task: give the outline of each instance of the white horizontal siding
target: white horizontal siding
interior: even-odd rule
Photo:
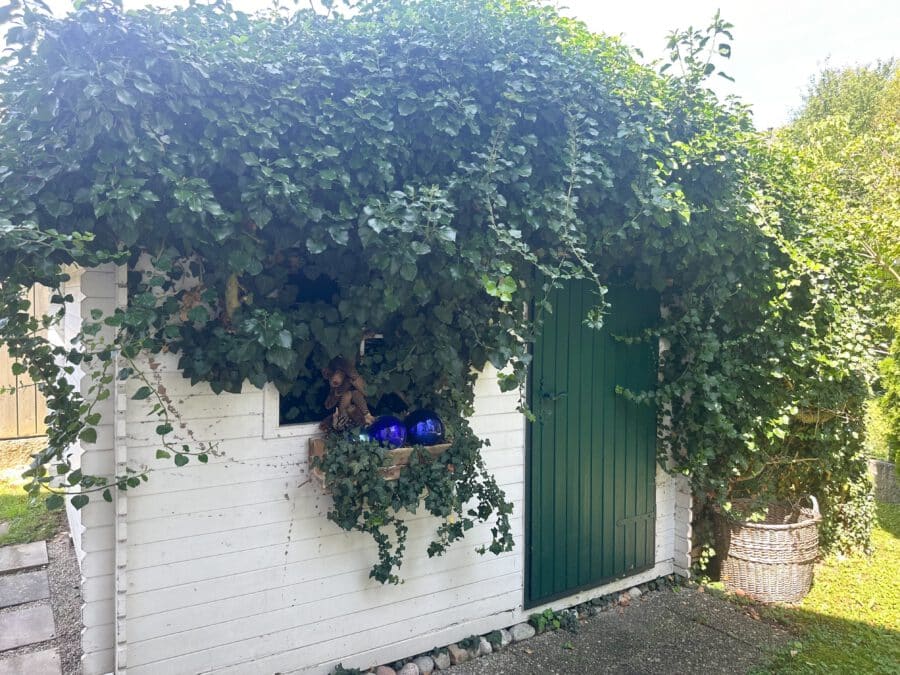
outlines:
[[[180,413],[171,439],[179,444],[216,443],[207,465],[195,461],[179,469],[169,460],[157,460],[156,421],[147,418],[152,401],[128,402],[128,459],[151,467],[150,481],[128,496],[128,670],[138,673],[185,672],[231,668],[236,672],[259,672],[284,662],[286,670],[337,662],[343,657],[379,649],[390,634],[394,641],[443,630],[512,610],[522,600],[523,417],[515,411],[519,393],[500,394],[495,373],[479,378],[473,429],[492,444],[483,451],[486,463],[514,504],[513,532],[519,545],[516,551],[499,556],[479,556],[474,548],[490,541],[489,524],[475,528],[443,556],[429,560],[425,552],[439,521],[421,511],[407,518],[410,529],[400,586],[382,586],[367,576],[376,558],[375,544],[365,535],[344,532],[324,517],[332,503],[308,478],[306,426],[289,438],[264,437],[264,393],[252,388],[241,394],[213,395],[205,384],[194,387],[178,373],[174,356],[156,357],[147,371]],[[423,623],[423,607],[442,607]],[[141,383],[131,382],[131,394]]]
[[[186,672],[329,672],[335,662],[367,667],[523,620],[524,552],[524,417],[516,411],[519,392],[500,393],[492,368],[477,379],[473,431],[491,443],[483,452],[487,465],[516,507],[512,521],[517,550],[498,557],[477,555],[473,548],[490,540],[489,526],[479,526],[442,556],[431,560],[424,554],[438,521],[422,512],[411,517],[402,586],[382,586],[367,577],[375,556],[375,545],[364,535],[343,532],[325,518],[331,500],[308,480],[307,435],[314,426],[288,427],[290,434],[270,434],[274,424],[266,393],[247,386],[243,393],[215,395],[205,383],[194,386],[178,372],[176,355],[156,355],[147,366],[148,375],[181,414],[171,439],[196,447],[197,442],[217,444],[208,464],[175,468],[169,460],[157,460],[156,421],[147,417],[153,401],[129,401],[125,418],[129,462],[150,468],[150,481],[127,496],[127,542],[120,545],[119,558],[127,563],[127,630],[119,629],[120,648],[127,632],[127,652],[120,652],[119,665],[135,673]],[[86,532],[81,545],[85,621],[83,669],[87,675],[112,670],[115,643],[115,521],[113,508],[97,501],[78,515]],[[689,535],[689,503],[662,471],[657,479],[657,567],[646,575],[671,573]],[[82,308],[100,307],[110,312],[116,303],[114,271],[100,270],[78,280],[89,296]],[[106,474],[115,466],[113,426],[98,428],[98,441],[84,454],[85,470]],[[633,582],[627,580],[556,603],[557,608]],[[142,384],[134,380],[126,385],[129,396]]]

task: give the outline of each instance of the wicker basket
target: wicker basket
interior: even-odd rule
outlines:
[[[765,520],[761,522],[737,521],[719,516],[722,561],[721,578],[726,588],[732,591],[741,591],[761,602],[798,602],[808,593],[812,582],[814,564],[818,557],[818,524],[821,518],[816,497],[809,496],[813,508],[806,508],[786,503],[773,504],[768,508]]]

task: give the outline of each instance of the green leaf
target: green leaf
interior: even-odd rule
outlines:
[[[89,503],[90,499],[88,495],[81,494],[71,497],[71,503],[76,510],[80,510]]]
[[[209,314],[206,308],[201,304],[190,309],[187,314],[189,321],[196,323],[206,323],[209,319]]]
[[[316,255],[323,253],[327,249],[326,245],[316,240],[309,238],[306,242],[307,249],[311,254]]]
[[[96,442],[97,438],[97,429],[90,427],[86,427],[79,433],[78,437],[81,442],[87,443],[91,444]]]
[[[135,393],[132,397],[132,400],[142,400],[147,399],[153,393],[149,386],[141,386]]]
[[[161,436],[163,436],[172,432],[173,428],[171,424],[167,422],[163,424],[158,425],[155,430],[155,433]]]
[[[162,449],[157,449],[156,453],[155,455],[156,459],[167,459],[171,457],[171,455],[169,452]]]
[[[418,241],[412,241],[409,246],[412,251],[417,255],[425,255],[431,252],[431,247],[427,243]]]
[[[189,463],[189,456],[181,453],[176,453],[174,458],[174,462],[176,466],[181,467]]]
[[[132,92],[126,89],[116,89],[116,96],[117,100],[121,103],[132,107],[136,106],[137,102],[136,98]]]
[[[63,495],[57,494],[50,494],[45,500],[45,504],[47,509],[52,511],[54,510],[58,510],[64,507],[65,503]]]

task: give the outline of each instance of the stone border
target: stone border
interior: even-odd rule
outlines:
[[[337,667],[332,675],[350,675],[356,673],[363,675],[427,675],[506,649],[509,645],[529,639],[537,634],[535,627],[529,621],[479,636],[475,635],[455,643],[435,649],[430,652],[365,670]],[[685,580],[675,573],[635,586],[624,591],[602,596],[570,608],[557,611],[556,616],[565,615],[574,627],[578,621],[585,620],[602,612],[629,605],[646,593],[685,584]]]

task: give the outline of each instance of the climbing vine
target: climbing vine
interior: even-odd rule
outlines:
[[[496,525],[491,529],[492,541],[478,550],[498,554],[512,549],[513,543],[509,518],[513,508],[492,476],[487,474],[479,450],[482,444],[461,418],[448,427],[453,440],[450,448],[434,460],[427,450],[420,446],[415,448],[409,463],[393,481],[382,474],[386,461],[384,448],[375,442],[360,442],[358,433],[332,434],[327,438],[327,451],[321,459],[315,458],[313,464],[322,469],[326,478],[325,485],[333,497],[333,507],[327,517],[346,530],[357,530],[371,535],[377,544],[379,560],[369,575],[381,582],[400,583],[395,569],[401,565],[407,541],[408,527],[398,512],[416,513],[421,504],[432,515],[442,519],[435,538],[426,549],[430,557],[444,553],[450,544],[460,539],[478,522],[484,522],[496,514]]]
[[[304,10],[249,16],[226,4],[124,13],[113,1],[89,0],[60,20],[16,2],[6,14],[11,51],[0,84],[0,248],[6,301],[0,335],[50,397],[49,448],[35,459],[33,491],[67,482],[82,506],[93,488],[135,487],[148,472],[104,479],[74,472],[67,459],[72,441],[93,439],[92,397],[105,396],[113,377],[139,377],[138,355],[170,352],[186,378],[229,393],[270,383],[311,410],[322,402],[302,400],[331,358],[356,354],[363,336],[380,335],[385,348],[365,367],[372,400],[396,392],[412,405],[437,409],[454,429],[454,445],[442,461],[413,464],[393,486],[379,478],[375,447],[336,436],[323,463],[336,502],[330,517],[342,527],[370,532],[379,544],[378,580],[394,580],[407,533],[397,511],[414,509],[424,491],[426,510],[444,519],[430,552],[439,553],[475,522],[496,518],[492,551],[509,549],[508,503],[480,460],[480,443],[463,420],[472,413],[474,374],[490,362],[500,369],[503,389],[525,387],[530,344],[539,332],[551,288],[572,279],[591,279],[602,293],[609,280],[660,290],[665,310],[658,330],[639,339],[666,339],[661,385],[652,392],[622,392],[661,410],[660,459],[689,474],[702,498],[724,502],[743,489],[804,491],[865,481],[856,466],[860,414],[855,394],[858,346],[839,321],[847,317],[828,300],[829,275],[804,240],[815,229],[790,169],[758,136],[743,105],[718,102],[702,81],[731,50],[697,41],[728,41],[728,26],[718,18],[708,33],[673,34],[673,48],[692,56],[681,75],[660,74],[636,62],[627,47],[528,1],[430,0],[364,3],[350,16]],[[90,320],[84,334],[111,335],[103,345],[61,348],[37,337],[18,293],[35,282],[59,286],[61,265],[93,266],[104,261],[127,266],[129,307]],[[66,368],[86,357],[123,366],[98,376],[98,389],[83,398],[68,384]],[[206,458],[210,448],[176,444],[165,401],[158,401],[160,459]],[[847,524],[839,509],[856,494],[836,491],[829,514],[838,529]],[[595,328],[614,307],[601,300],[584,318]],[[869,516],[855,523],[850,546],[865,543]]]

